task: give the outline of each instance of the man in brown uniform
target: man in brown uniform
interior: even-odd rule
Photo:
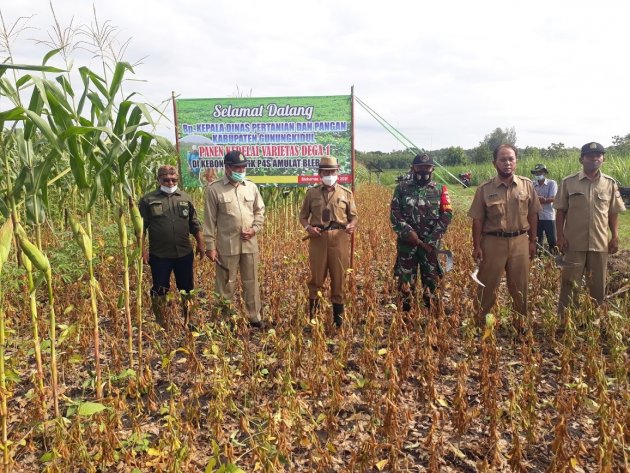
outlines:
[[[206,255],[217,264],[215,285],[216,291],[223,299],[231,302],[234,296],[237,270],[240,271],[244,299],[250,325],[259,328],[263,327],[261,316],[261,304],[258,279],[258,269],[259,255],[257,236],[262,227],[264,219],[264,202],[256,185],[245,178],[247,162],[244,155],[238,151],[231,151],[224,156],[225,176],[221,179],[217,180],[208,185],[205,192],[205,215],[203,228],[207,250]]]
[[[145,264],[150,264],[153,284],[151,291],[152,309],[158,323],[164,325],[164,308],[170,285],[170,274],[174,272],[177,288],[182,294],[185,321],[188,323],[188,302],[194,286],[193,273],[193,249],[190,239],[191,234],[196,238],[198,256],[203,256],[205,248],[201,232],[201,228],[191,197],[177,187],[178,173],[173,165],[164,165],[159,167],[157,177],[160,188],[143,196],[139,203],[139,210],[144,222],[143,244],[143,257]],[[149,236],[149,249],[144,244],[147,231]]]
[[[319,164],[319,173],[322,183],[309,189],[304,199],[300,213],[300,223],[309,234],[309,255],[311,278],[308,284],[309,292],[309,311],[312,316],[318,305],[318,293],[322,288],[328,272],[330,273],[331,297],[333,305],[333,318],[336,325],[341,326],[344,309],[344,290],[345,272],[349,265],[350,253],[350,237],[353,233],[358,220],[356,208],[352,192],[337,183],[338,167],[336,157],[322,157]]]
[[[473,257],[479,264],[478,278],[486,287],[478,287],[479,309],[477,313],[477,323],[481,324],[486,313],[490,311],[496,299],[496,292],[502,275],[505,270],[508,290],[513,300],[514,309],[523,316],[527,314],[527,301],[529,270],[529,260],[536,255],[537,215],[541,207],[531,180],[514,174],[517,166],[517,149],[511,145],[501,145],[493,152],[493,163],[497,171],[497,176],[478,187],[468,214],[472,219]]]
[[[558,314],[562,316],[566,308],[572,304],[575,288],[586,273],[589,294],[600,304],[604,302],[605,296],[608,254],[614,254],[618,249],[618,214],[624,211],[625,207],[616,183],[614,179],[600,172],[600,168],[604,161],[605,148],[595,141],[584,145],[581,149],[580,163],[582,164],[582,171],[564,178],[554,201],[554,207],[557,211],[556,227],[558,238],[558,247],[565,255],[564,262],[576,264],[563,266],[558,307]],[[611,236],[609,241],[608,228]]]

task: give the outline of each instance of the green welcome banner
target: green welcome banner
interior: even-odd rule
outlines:
[[[177,99],[175,103],[181,171],[183,185],[189,187],[202,186],[224,176],[223,156],[231,150],[240,150],[248,159],[247,177],[254,182],[261,184],[294,185],[310,185],[318,182],[317,170],[320,157],[331,155],[339,159],[339,183],[351,183],[353,179],[351,152],[352,123],[351,108],[352,96],[340,96],[196,99]]]

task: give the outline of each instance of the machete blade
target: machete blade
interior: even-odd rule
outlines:
[[[471,277],[476,283],[482,287],[486,287],[484,283],[483,283],[478,279],[477,275],[479,271],[479,267],[477,266],[473,272],[471,273]]]
[[[441,250],[437,251],[438,255],[445,255],[446,259],[445,271],[448,272],[452,270],[453,268],[453,255],[451,251],[449,250]]]

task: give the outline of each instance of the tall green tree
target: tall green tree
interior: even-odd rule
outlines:
[[[485,136],[482,143],[487,145],[490,150],[492,151],[499,146],[503,144],[509,144],[515,146],[517,141],[515,127],[503,129],[498,127],[495,130]]]
[[[480,164],[492,161],[492,151],[486,143],[482,142],[479,146],[472,150],[473,163]]]
[[[452,146],[446,149],[442,156],[442,164],[447,165],[465,165],[468,161],[468,157],[465,151],[462,147],[457,146],[457,147]]]

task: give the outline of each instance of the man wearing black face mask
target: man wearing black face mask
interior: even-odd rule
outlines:
[[[606,285],[606,274],[608,255],[616,253],[618,249],[618,213],[624,211],[625,207],[615,180],[611,177],[601,173],[600,168],[604,161],[605,149],[600,143],[592,142],[584,145],[581,149],[580,161],[583,170],[563,179],[553,205],[557,212],[556,229],[558,236],[558,248],[565,254],[564,261],[575,264],[564,267],[562,271],[558,310],[558,315],[563,316],[566,308],[574,302],[575,287],[586,273],[589,294],[600,304],[604,302]],[[608,234],[609,228],[611,235],[610,241]]]
[[[419,267],[422,285],[425,289],[424,300],[425,306],[429,306],[439,278],[444,274],[439,262],[436,250],[452,218],[452,210],[447,188],[443,185],[437,185],[431,178],[435,163],[426,153],[415,157],[411,169],[412,179],[400,182],[397,186],[392,199],[390,219],[394,231],[397,235],[397,256],[394,272],[398,279],[400,295],[404,312],[410,310]]]

